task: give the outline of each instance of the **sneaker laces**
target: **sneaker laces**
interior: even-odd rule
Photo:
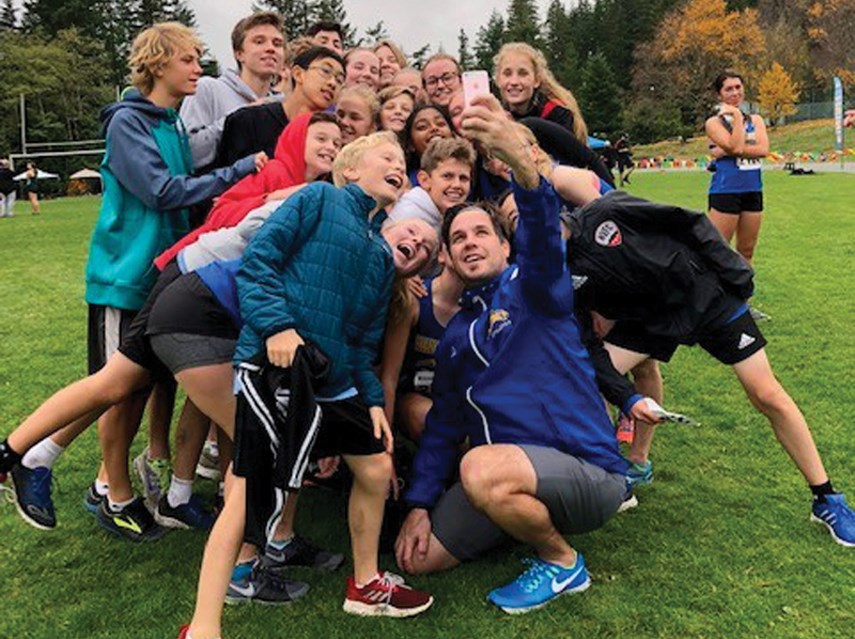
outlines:
[[[523,559],[523,563],[531,566],[516,579],[522,589],[528,593],[534,592],[540,587],[544,580],[550,579],[558,574],[560,570],[558,567],[538,559]]]
[[[53,474],[51,470],[47,468],[46,472],[35,472],[31,475],[32,481],[31,481],[33,493],[42,502],[51,501],[51,487],[55,482]],[[58,488],[58,482],[56,482],[57,486]]]
[[[378,576],[379,585],[384,592],[381,601],[385,604],[389,604],[394,593],[400,588],[406,588],[405,581],[402,576],[386,571]]]

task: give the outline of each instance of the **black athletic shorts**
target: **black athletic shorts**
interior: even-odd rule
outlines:
[[[745,311],[735,318],[723,318],[700,328],[696,343],[723,364],[732,365],[743,361],[766,346],[767,342],[746,307]],[[668,362],[681,342],[674,338],[653,335],[647,332],[641,324],[632,322],[618,322],[605,338],[606,342],[634,352],[647,354],[660,362]]]
[[[737,215],[743,212],[752,212],[761,213],[763,210],[763,194],[760,190],[755,192],[708,194],[708,207],[722,213],[733,214]]]
[[[262,547],[271,536],[288,496],[287,492],[273,485],[273,455],[262,413],[282,412],[287,409],[287,400],[283,402],[270,400],[270,394],[245,385],[237,395],[234,471],[235,475],[246,478],[246,515],[244,538],[246,542]],[[315,442],[307,458],[316,459],[339,454],[372,455],[385,451],[382,442],[374,437],[368,407],[359,399],[355,397],[337,401],[320,403],[322,414]],[[263,410],[255,404],[259,401],[263,402]],[[300,447],[310,445],[307,439]]]
[[[196,273],[188,273],[180,276],[164,288],[150,309],[145,334],[148,336],[177,333],[216,337],[226,339],[237,340],[239,331],[229,314],[212,292]]]
[[[110,357],[119,349],[119,345],[128,333],[138,312],[89,303],[88,309],[88,371],[90,375],[94,374],[102,368]]]
[[[118,350],[132,361],[161,377],[165,371],[152,350],[146,335],[146,331],[151,310],[161,293],[174,281],[182,275],[176,261],[172,260],[166,266],[158,277],[143,306],[138,313],[121,340]]]

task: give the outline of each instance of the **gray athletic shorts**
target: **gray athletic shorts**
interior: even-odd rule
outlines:
[[[157,356],[169,369],[173,375],[186,369],[231,362],[233,357],[236,344],[236,340],[212,336],[207,336],[185,333],[164,333],[150,336],[150,345]]]
[[[627,489],[625,475],[610,473],[593,464],[551,448],[528,445],[520,445],[533,466],[537,477],[536,497],[547,506],[553,523],[562,534],[576,534],[588,532],[599,528],[615,513],[622,502]],[[486,516],[471,506],[459,482],[441,497],[431,514],[432,532],[452,556],[461,561],[474,559],[486,551],[511,541],[511,537],[498,527]]]

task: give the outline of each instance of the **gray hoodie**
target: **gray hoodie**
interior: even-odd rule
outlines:
[[[422,187],[417,186],[404,194],[395,205],[389,214],[390,219],[396,221],[408,218],[418,218],[427,222],[437,229],[441,228],[442,220],[442,215],[426,191]]]
[[[189,133],[189,139],[194,165],[197,170],[203,170],[213,163],[221,137],[226,116],[238,109],[253,103],[260,98],[253,91],[240,77],[237,71],[229,69],[218,78],[204,76],[199,79],[196,93],[185,98],[181,106],[180,115]],[[261,97],[281,98],[281,95],[271,90],[267,95]]]

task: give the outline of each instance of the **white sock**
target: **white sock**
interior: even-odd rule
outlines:
[[[167,500],[170,507],[175,508],[181,505],[188,503],[192,495],[193,480],[184,480],[177,477],[173,474],[167,495]]]
[[[117,502],[112,499],[108,496],[108,504],[111,511],[117,512],[133,502],[134,498],[129,499],[125,501]]]
[[[278,550],[283,550],[294,538],[295,534],[293,533],[287,537],[280,540],[272,539],[267,543]]]
[[[22,465],[27,468],[32,469],[39,467],[44,467],[51,468],[55,461],[64,450],[64,447],[58,445],[49,438],[45,438],[29,450],[22,459]]]
[[[96,479],[94,483],[96,493],[100,496],[107,496],[109,491],[108,488],[108,484],[97,479]]]

